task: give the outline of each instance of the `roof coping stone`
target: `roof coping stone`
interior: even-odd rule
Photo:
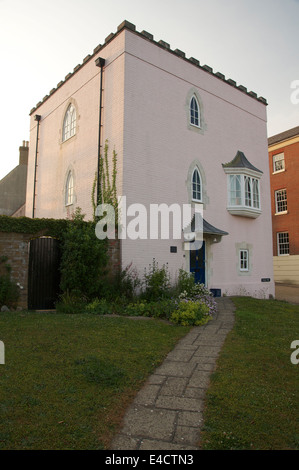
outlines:
[[[147,33],[149,32],[143,30],[141,33],[142,35],[149,39],[153,41],[154,40],[154,36],[150,33]]]
[[[136,31],[136,26],[132,23],[128,22],[130,21],[125,20],[118,26],[117,30],[118,32],[122,30],[124,28],[131,29],[129,30]]]
[[[170,44],[162,40],[159,40],[158,44],[159,44],[166,49],[169,49],[170,51]]]
[[[182,51],[178,49],[175,49],[173,52],[181,57],[185,58],[185,52]]]

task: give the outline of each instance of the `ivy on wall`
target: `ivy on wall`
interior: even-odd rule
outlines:
[[[108,244],[106,239],[100,240],[96,237],[95,230],[95,221],[83,221],[84,216],[79,208],[75,212],[71,220],[63,219],[33,219],[25,217],[15,218],[8,216],[0,216],[0,232],[29,234],[33,237],[46,236],[57,238],[61,241],[61,254],[62,254],[60,266],[61,282],[60,286],[63,292],[76,293],[89,299],[99,294],[104,285],[108,258]]]
[[[97,175],[96,173],[92,189],[92,202],[94,221],[95,219],[96,207],[100,204],[111,204],[115,211],[115,218],[117,222],[118,218],[118,208],[117,189],[116,185],[117,171],[117,154],[115,150],[113,150],[112,155],[112,174],[110,175],[109,159],[108,155],[109,149],[109,144],[106,138],[104,150],[104,155],[100,154],[99,169],[99,199],[97,200],[96,192],[97,180]]]
[[[26,217],[13,217],[4,215],[0,215],[0,232],[9,232],[29,234],[35,234],[55,237],[60,238],[63,234],[71,222],[66,219],[33,219]]]

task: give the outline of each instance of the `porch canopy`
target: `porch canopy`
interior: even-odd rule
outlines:
[[[194,214],[190,224],[183,229],[185,241],[191,241],[201,235],[210,236],[215,238],[214,242],[219,242],[222,236],[230,234],[229,233],[214,226],[208,222],[198,213]]]

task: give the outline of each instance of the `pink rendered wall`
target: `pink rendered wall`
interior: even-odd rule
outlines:
[[[34,111],[31,117],[30,130],[31,128],[28,174],[26,215],[32,217],[32,208],[36,131],[35,113],[41,115],[39,138],[35,217],[43,217],[64,218],[77,207],[81,208],[87,219],[92,217],[91,193],[97,165],[99,117],[100,70],[95,64],[96,55],[62,85],[53,95]],[[103,81],[104,94],[102,120],[103,124],[102,145],[108,138],[110,153],[115,148],[119,155],[118,186],[121,190],[122,167],[121,162],[123,142],[123,112],[124,101],[123,97],[124,79],[124,33],[121,33],[111,42],[105,46],[98,55],[106,59]],[[64,115],[70,102],[75,104],[77,111],[77,124],[76,135],[62,143],[62,128]],[[74,171],[75,203],[67,210],[64,203],[65,187],[67,173],[70,168]]]
[[[274,293],[272,255],[270,196],[265,105],[178,57],[131,33],[126,31],[125,94],[125,122],[123,194],[127,196],[127,204],[138,203],[146,204],[153,203],[189,203],[186,183],[189,167],[194,160],[198,160],[204,169],[208,201],[204,213],[206,220],[218,228],[230,233],[218,244],[207,245],[207,287],[222,288],[222,293],[233,294],[249,293],[258,297]],[[227,175],[223,172],[222,164],[231,161],[239,150],[243,151],[249,161],[263,172],[261,183],[261,194],[262,214],[256,219],[234,216],[227,212]],[[167,263],[174,276],[180,267],[188,269],[188,252],[184,252],[181,240],[123,240],[123,267],[132,262],[141,272],[155,259],[161,264]],[[206,128],[203,135],[189,130],[186,106],[187,94],[193,89],[197,90],[203,103]],[[239,275],[237,269],[237,246],[243,242],[251,245],[251,275]],[[179,248],[176,254],[170,252],[170,245],[175,245]],[[271,283],[260,283],[263,277],[271,278]]]
[[[208,288],[222,288],[222,293],[231,294],[245,293],[257,296],[274,294],[272,256],[270,194],[265,105],[217,78],[132,32],[123,30],[99,52],[98,56],[105,58],[103,107],[103,127],[102,142],[109,140],[110,156],[114,147],[118,155],[118,170],[117,181],[118,193],[127,197],[127,204],[140,203],[148,207],[150,203],[182,204],[190,202],[186,182],[191,163],[195,160],[199,162],[205,173],[207,199],[204,216],[208,222],[230,233],[218,244],[210,244],[207,239],[207,257],[206,276]],[[89,219],[92,215],[91,194],[97,162],[100,73],[94,62],[95,55],[32,114],[28,175],[26,215],[31,217],[36,133],[35,114],[41,114],[35,217],[63,218],[68,216],[64,201],[64,188],[68,168],[74,171],[76,201],[73,208],[79,206]],[[262,214],[256,219],[233,216],[227,212],[227,176],[221,166],[234,158],[239,149],[243,152],[251,163],[264,172],[261,181]],[[180,268],[189,269],[188,253],[183,250],[182,240],[127,240],[122,241],[122,268],[133,262],[141,274],[154,258],[161,264],[167,263],[174,278]],[[203,134],[188,129],[188,108],[187,97],[194,89],[198,92],[203,104],[206,127]],[[71,100],[77,105],[77,134],[68,141],[61,144],[62,121],[67,107]],[[237,269],[237,247],[243,242],[249,244],[252,250],[250,274],[239,276]],[[271,277],[272,283],[262,284],[261,277]],[[170,253],[170,245],[177,246],[177,253]]]

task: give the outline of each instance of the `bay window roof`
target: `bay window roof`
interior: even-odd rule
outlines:
[[[234,159],[230,162],[222,165],[224,169],[246,169],[254,171],[259,173],[262,174],[263,172],[251,164],[246,157],[243,152],[239,151],[238,151]]]

